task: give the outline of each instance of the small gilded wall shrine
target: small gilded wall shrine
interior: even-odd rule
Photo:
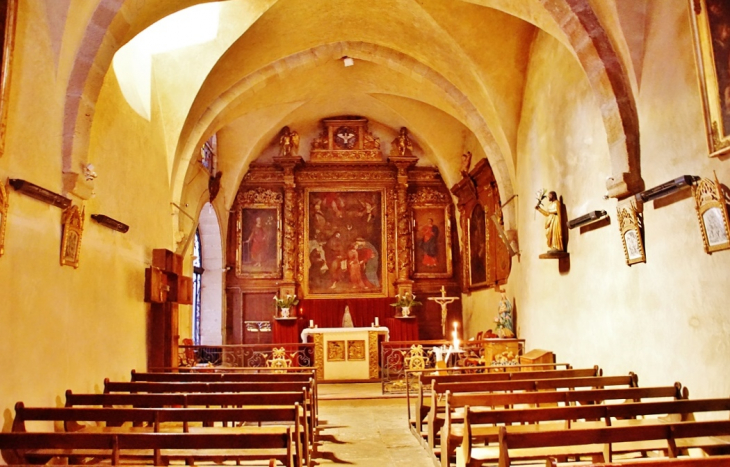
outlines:
[[[509,255],[500,260],[494,237],[488,237],[499,200],[492,175],[483,203],[467,201],[468,215],[480,220],[484,246],[478,253],[484,269],[475,280],[475,264],[461,260],[478,244],[466,249],[456,227],[454,201],[437,168],[419,164],[418,145],[404,127],[392,141],[384,142],[370,131],[367,118],[341,117],[322,120],[319,134],[300,136],[294,128],[284,127],[275,139],[276,155],[252,163],[240,186],[232,206],[228,234],[226,294],[226,333],[229,343],[299,343],[301,330],[312,322],[321,328],[340,327],[345,306],[350,308],[355,327],[367,327],[378,321],[390,329],[390,340],[442,339],[440,307],[426,298],[440,295],[442,285],[451,296],[471,287],[492,285],[505,280],[509,267]],[[423,304],[410,319],[397,319],[393,296],[411,290]],[[272,296],[296,295],[300,302],[287,318],[279,316]],[[300,155],[299,140],[309,140],[308,154]],[[462,316],[458,301],[448,310],[456,317]],[[471,215],[479,204],[483,214]],[[492,172],[486,166],[478,174]],[[503,269],[489,269],[499,263]]]

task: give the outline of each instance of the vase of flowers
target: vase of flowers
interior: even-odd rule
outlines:
[[[421,302],[416,300],[416,296],[410,292],[407,292],[402,295],[396,295],[396,302],[391,304],[391,306],[400,308],[402,317],[406,317],[410,315],[411,307],[416,306],[422,305]]]
[[[277,307],[280,311],[280,317],[287,318],[290,316],[290,311],[291,307],[296,306],[299,302],[299,301],[296,295],[288,295],[284,298],[281,298],[274,294],[274,298]]]

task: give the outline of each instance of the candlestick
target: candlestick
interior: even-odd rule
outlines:
[[[309,322],[309,327],[312,328],[314,327],[314,322],[315,321],[311,320]]]
[[[375,317],[375,326],[378,327],[379,327],[379,318],[377,317]]]

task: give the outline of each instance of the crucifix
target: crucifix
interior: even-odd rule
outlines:
[[[429,297],[428,300],[434,301],[441,305],[441,318],[442,332],[445,339],[446,336],[446,325],[447,309],[447,305],[459,299],[459,297],[446,297],[445,286],[441,286],[441,297]]]

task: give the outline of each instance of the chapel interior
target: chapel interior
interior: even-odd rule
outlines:
[[[709,241],[695,194],[702,179],[718,189],[726,242],[730,166],[722,89],[728,56],[716,43],[715,62],[707,61],[697,27],[697,0],[275,0],[7,0],[0,105],[0,333],[0,405],[7,428],[15,401],[54,406],[66,389],[98,393],[103,378],[126,379],[130,370],[175,362],[182,341],[211,346],[298,341],[311,320],[321,327],[339,327],[346,305],[356,326],[370,326],[376,316],[400,340],[447,340],[454,321],[463,341],[495,329],[500,301],[507,296],[514,310],[514,332],[528,349],[546,349],[578,368],[599,363],[606,373],[636,372],[645,386],[681,380],[697,398],[730,395],[729,251]],[[162,324],[146,273],[165,252],[181,259],[179,275],[201,281],[198,309],[184,297]],[[545,215],[550,191],[559,199],[563,251],[548,250]],[[297,295],[294,322],[274,321],[274,296]],[[412,292],[424,303],[411,309],[412,320],[396,320],[395,296]],[[568,222],[601,211],[598,221],[568,229]],[[444,318],[434,297],[456,296]],[[640,195],[670,182],[670,189],[655,198]]]

